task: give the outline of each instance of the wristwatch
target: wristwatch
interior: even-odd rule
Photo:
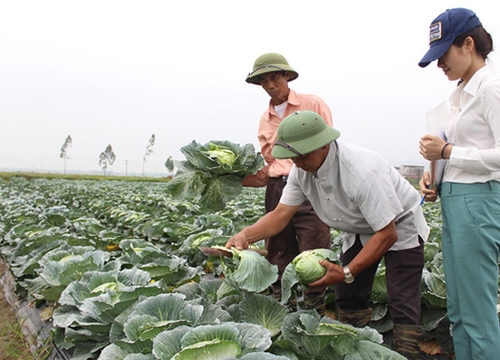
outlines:
[[[348,267],[349,266],[344,266],[343,269],[345,277],[344,278],[344,282],[348,284],[352,283],[354,281],[354,277],[351,273]]]

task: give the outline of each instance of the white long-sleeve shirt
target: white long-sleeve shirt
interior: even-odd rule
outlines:
[[[495,76],[486,65],[476,72],[466,85],[462,84],[449,97],[450,107],[450,115],[447,121],[445,132],[446,137],[453,146],[450,158],[446,167],[443,181],[465,183],[486,182],[492,180],[500,181],[500,79]]]

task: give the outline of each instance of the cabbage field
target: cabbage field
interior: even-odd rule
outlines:
[[[315,311],[291,311],[266,293],[276,271],[264,258],[249,250],[229,258],[206,256],[199,251],[198,246],[224,245],[230,236],[263,215],[264,189],[243,189],[235,199],[225,201],[223,209],[210,210],[195,200],[173,198],[165,182],[140,182],[109,180],[26,179],[20,176],[0,181],[0,253],[15,280],[15,292],[25,301],[50,310],[53,346],[64,351],[74,359],[260,359],[399,359],[403,358],[382,344],[383,335],[393,328],[388,312],[383,263],[379,268],[372,296],[374,311],[370,328],[358,329],[318,315]],[[444,352],[453,352],[446,312],[446,295],[440,247],[440,217],[438,204],[423,204],[432,233],[425,249],[426,266],[422,281],[422,319],[425,340],[436,339]],[[339,252],[338,233],[332,230],[332,250]],[[328,309],[334,310],[336,298],[329,288]]]

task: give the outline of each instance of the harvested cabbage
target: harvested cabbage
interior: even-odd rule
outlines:
[[[318,262],[326,258],[315,250],[307,250],[309,251],[304,251],[294,258],[292,262],[293,266],[294,266],[300,281],[305,284],[313,282],[323,277],[326,273],[327,269]]]
[[[236,198],[243,191],[242,180],[246,175],[255,173],[264,166],[264,160],[261,154],[257,152],[252,144],[241,145],[228,141],[213,141],[203,145],[194,141],[180,149],[187,161],[174,161],[177,172],[168,184],[167,188],[175,199],[189,199],[197,202],[203,208],[213,210],[222,210],[228,202]]]
[[[284,304],[288,301],[294,291],[296,291],[298,286],[301,285],[303,290],[307,289],[307,284],[308,284],[319,279],[325,275],[327,270],[318,262],[321,260],[327,260],[334,263],[340,264],[337,253],[329,249],[316,249],[303,252],[294,258],[286,267],[283,273],[281,281],[281,288],[282,296],[281,303]]]

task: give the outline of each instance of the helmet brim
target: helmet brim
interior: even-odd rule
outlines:
[[[251,84],[260,85],[260,80],[259,76],[263,74],[274,72],[288,71],[290,73],[290,77],[288,80],[288,82],[292,81],[298,78],[299,74],[289,66],[282,64],[270,64],[257,69],[247,75],[246,82]]]
[[[301,140],[294,141],[289,143],[295,150],[305,155],[321,148],[324,146],[329,144],[334,141],[340,136],[340,132],[332,127],[326,126],[321,132],[309,138]],[[300,156],[285,147],[274,144],[272,151],[272,156],[277,159],[283,159],[294,158]]]

